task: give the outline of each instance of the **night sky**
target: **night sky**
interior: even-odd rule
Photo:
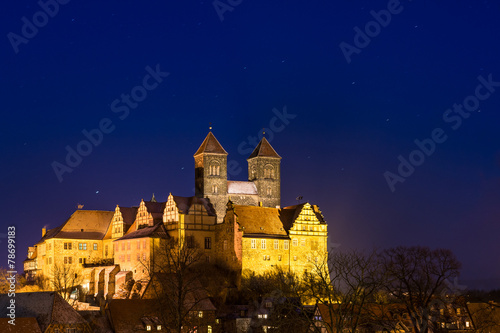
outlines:
[[[212,126],[214,134],[229,154],[232,180],[247,180],[246,160],[262,131],[282,158],[282,206],[297,204],[297,197],[319,206],[328,222],[330,243],[341,248],[380,249],[400,245],[419,245],[450,248],[463,264],[461,280],[500,278],[500,44],[500,2],[491,0],[391,1],[251,1],[247,0],[193,1],[47,1],[48,16],[36,0],[4,2],[0,24],[2,36],[0,77],[2,120],[0,129],[1,235],[5,238],[8,224],[17,226],[17,263],[20,271],[28,247],[40,239],[42,226],[52,228],[62,224],[81,203],[85,209],[113,210],[116,205],[131,206],[150,199],[153,191],[158,201],[165,201],[168,195],[194,196],[194,154]],[[0,266],[6,266],[7,240],[0,237]],[[67,159],[68,150],[79,150],[85,157]],[[93,138],[94,144],[88,143],[85,133]]]

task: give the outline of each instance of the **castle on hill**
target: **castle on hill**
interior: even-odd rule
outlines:
[[[280,170],[281,158],[267,140],[263,138],[248,158],[248,181],[233,181],[227,179],[227,153],[211,131],[194,155],[195,165],[195,197],[183,197],[169,194],[166,201],[158,202],[154,196],[150,201],[142,201],[136,207],[122,207],[117,205],[114,211],[103,211],[78,209],[61,225],[52,229],[42,229],[42,238],[28,250],[28,256],[24,263],[24,269],[28,280],[43,276],[50,280],[57,265],[71,267],[82,275],[82,286],[91,294],[101,294],[110,298],[114,295],[118,286],[130,279],[139,280],[149,279],[146,267],[156,267],[154,252],[171,240],[175,240],[179,246],[197,247],[206,263],[221,263],[240,274],[246,271],[263,273],[277,266],[300,274],[313,268],[315,262],[322,262],[327,257],[327,225],[319,207],[306,203],[281,208],[281,175]]]

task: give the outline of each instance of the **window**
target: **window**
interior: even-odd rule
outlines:
[[[267,255],[267,260],[270,260],[270,255]]]
[[[71,250],[72,248],[72,243],[70,242],[66,243],[64,243],[64,250]]]
[[[129,253],[127,256],[127,262],[130,262],[131,256]]]
[[[286,240],[284,242],[284,249],[287,250],[289,249],[289,242],[290,241]]]
[[[218,186],[216,185],[212,185],[212,191],[214,194],[218,193]]]
[[[51,243],[48,243],[47,246],[47,250],[51,250]]]
[[[52,257],[49,257],[48,259],[48,263],[49,265],[52,264]]]
[[[115,245],[116,250],[115,248],[115,252],[119,252],[119,245],[117,242]]]
[[[461,315],[461,311],[460,308],[458,308],[457,307],[456,312],[459,317]]]
[[[263,259],[265,262],[266,259],[266,255],[263,255]]]
[[[141,245],[141,241],[139,240],[137,240],[137,249],[140,250]]]
[[[161,327],[162,329],[161,325],[157,325],[157,331],[161,331]]]
[[[269,196],[271,196],[272,192],[271,187],[267,187],[266,194]]]
[[[64,257],[64,264],[72,264],[72,257]]]
[[[139,261],[140,261],[141,255],[140,253],[137,253],[136,260]]]
[[[205,249],[211,249],[211,237],[205,237]]]
[[[279,249],[279,240],[274,240],[274,249]]]
[[[201,318],[203,318],[203,311],[199,311],[198,313],[198,317]]]
[[[142,260],[146,260],[146,253],[143,253],[142,256]]]
[[[146,328],[147,331],[151,331],[151,325],[147,325]]]
[[[218,175],[216,176],[220,175],[220,166],[218,165],[210,165],[209,170],[209,175]]]
[[[280,254],[278,257],[278,261],[281,261],[282,258]]]
[[[143,249],[146,249],[146,239],[144,239],[143,242]]]
[[[87,244],[85,243],[79,243],[78,246],[79,250],[87,250]]]
[[[292,246],[297,246],[298,244],[298,240],[297,239],[293,239],[292,244],[294,245]]]
[[[108,255],[108,245],[105,245],[105,257],[109,256]]]
[[[79,258],[79,264],[83,264],[84,262],[84,258]]]
[[[297,256],[294,256],[293,259],[295,261],[297,261]]]
[[[227,240],[224,240],[223,247],[224,250],[227,250],[228,246]]]
[[[468,321],[465,322],[466,328],[469,328],[470,326],[470,322]]]
[[[127,250],[130,250],[131,248],[131,244],[129,240],[127,243]]]
[[[266,249],[266,241],[267,240],[263,239],[261,241],[261,249]]]
[[[212,333],[212,328],[209,324],[207,328],[207,333]]]
[[[66,333],[76,333],[76,329],[74,328],[67,328],[66,331]]]
[[[252,239],[251,242],[251,249],[256,249],[256,239]]]
[[[99,244],[95,243],[93,245],[93,250],[96,251],[98,250],[98,245]]]
[[[301,241],[301,246],[305,246],[306,244],[306,242],[303,238]]]
[[[121,250],[124,251],[125,249],[125,244],[123,241],[121,245]]]

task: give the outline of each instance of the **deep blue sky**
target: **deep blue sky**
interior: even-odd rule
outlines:
[[[500,86],[455,130],[442,119],[445,111],[475,93],[479,76],[500,82],[499,2],[491,0],[401,1],[398,11],[348,63],[339,46],[343,42],[354,45],[355,27],[362,29],[374,19],[370,12],[386,9],[392,1],[233,1],[232,11],[224,12],[222,22],[211,1],[72,1],[60,6],[58,13],[14,51],[8,33],[22,35],[23,17],[31,22],[41,9],[35,0],[4,3],[0,22],[2,119],[0,131],[2,228],[7,232],[7,225],[17,225],[18,264],[25,258],[26,248],[40,239],[42,226],[55,227],[64,222],[80,203],[87,209],[113,210],[115,205],[132,206],[155,193],[158,200],[165,200],[169,192],[185,197],[194,194],[193,154],[207,134],[210,121],[216,138],[244,170],[231,179],[246,180],[246,153],[240,154],[237,147],[272,123],[274,109],[297,116],[280,132],[267,135],[282,158],[282,206],[295,204],[297,195],[320,206],[329,224],[330,241],[344,248],[383,248],[399,245],[421,245],[451,248],[463,264],[463,279],[500,277],[499,253],[500,217]],[[417,147],[413,141],[429,138],[435,128],[441,128],[448,138],[402,183],[397,183],[393,193],[383,175],[386,170],[397,174],[399,154],[406,158]],[[67,145],[74,148],[85,138],[81,131],[93,129],[107,117],[115,127],[72,172],[64,174],[60,183],[51,165],[55,161],[65,163]],[[113,101],[142,83],[148,66],[171,73],[126,117],[111,110]],[[6,266],[6,242],[1,239],[0,266]]]

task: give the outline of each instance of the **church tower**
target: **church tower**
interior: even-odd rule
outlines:
[[[252,153],[248,158],[248,173],[249,181],[253,181],[256,186],[260,201],[264,207],[276,207],[280,206],[280,164],[281,158],[272,147],[264,136]]]
[[[195,194],[197,197],[208,198],[216,211],[218,224],[222,222],[225,214],[227,199],[227,153],[215,137],[210,131],[201,145],[194,155],[195,163]]]

